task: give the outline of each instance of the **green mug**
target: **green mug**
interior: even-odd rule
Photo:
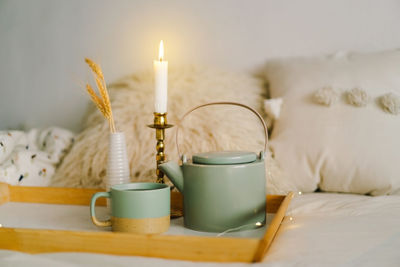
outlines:
[[[112,186],[110,192],[99,192],[94,194],[91,200],[90,207],[91,219],[95,225],[102,227],[112,226],[113,231],[134,233],[141,234],[157,234],[162,233],[168,230],[170,223],[170,189],[168,185],[156,183],[130,183],[126,184],[120,184]],[[101,197],[111,198],[111,219],[104,221],[100,221],[96,218],[95,209],[96,200]]]

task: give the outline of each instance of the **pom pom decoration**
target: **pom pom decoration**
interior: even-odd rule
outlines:
[[[357,88],[353,88],[347,92],[347,99],[348,103],[354,106],[358,107],[362,107],[367,105],[368,101],[368,94],[364,90]]]
[[[339,97],[339,95],[337,91],[330,87],[324,87],[320,89],[313,95],[313,99],[316,103],[327,106],[331,106],[332,104],[336,103]]]
[[[383,95],[380,100],[380,102],[382,106],[385,111],[395,115],[400,114],[400,96],[393,93],[390,93]]]

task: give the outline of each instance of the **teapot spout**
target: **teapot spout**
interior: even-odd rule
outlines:
[[[163,163],[159,165],[159,169],[160,168],[162,172],[164,172],[171,181],[183,195],[184,191],[184,186],[183,173],[181,168],[177,163],[173,161],[168,161],[170,162]]]

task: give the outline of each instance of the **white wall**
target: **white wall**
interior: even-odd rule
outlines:
[[[400,47],[400,1],[392,0],[377,1],[357,0],[310,0],[296,1],[262,0],[244,1],[240,0],[198,1],[176,0],[172,1],[120,0],[116,1],[74,0],[67,1],[47,0],[0,0],[0,129],[22,127],[57,125],[77,130],[87,103],[87,98],[82,88],[85,82],[91,78],[83,61],[84,56],[88,56],[100,62],[108,81],[133,72],[152,67],[152,59],[156,58],[159,39],[164,39],[166,47],[166,56],[171,66],[192,63],[206,64],[239,70],[249,70],[271,57],[317,54],[342,50],[377,50]]]

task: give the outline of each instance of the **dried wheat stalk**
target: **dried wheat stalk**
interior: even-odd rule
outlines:
[[[116,130],[112,112],[109,96],[107,90],[106,85],[102,71],[99,65],[87,58],[85,58],[85,61],[89,66],[93,72],[97,87],[100,93],[99,97],[89,84],[86,85],[86,89],[88,93],[92,100],[103,115],[107,119],[109,123],[111,132],[115,134]]]

